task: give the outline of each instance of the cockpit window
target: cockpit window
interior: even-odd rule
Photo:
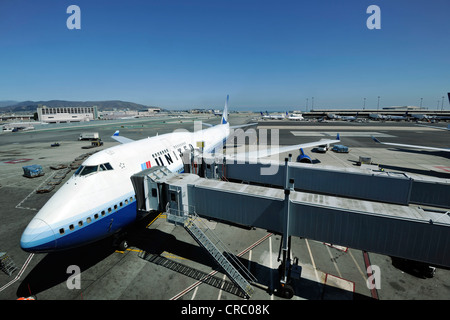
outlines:
[[[103,164],[91,166],[81,166],[75,171],[74,175],[77,176],[83,176],[101,171],[113,170],[112,165],[111,167],[110,163],[105,163]]]
[[[110,163],[105,163],[104,166],[105,166],[107,170],[113,170],[112,165],[111,167]]]
[[[84,176],[98,171],[98,166],[85,166],[83,170],[80,172],[80,176]]]

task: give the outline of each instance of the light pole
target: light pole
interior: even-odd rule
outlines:
[[[380,96],[378,96],[377,109],[377,113],[379,109]]]
[[[364,98],[363,110],[365,110],[366,98]]]

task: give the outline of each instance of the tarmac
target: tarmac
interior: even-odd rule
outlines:
[[[118,144],[110,136],[119,129],[121,135],[134,139],[171,132],[179,127],[193,131],[194,120],[200,119],[210,123],[219,123],[219,117],[200,116],[196,118],[157,118],[92,122],[88,124],[48,125],[25,132],[0,134],[0,204],[2,208],[0,230],[0,252],[6,252],[18,268],[10,275],[0,271],[0,300],[11,300],[31,296],[39,300],[210,300],[243,301],[242,296],[229,285],[230,281],[184,229],[168,223],[164,213],[150,217],[134,229],[129,238],[130,248],[124,252],[116,251],[111,245],[111,238],[79,248],[58,253],[44,254],[30,254],[20,249],[21,234],[31,219],[46,202],[73,173],[69,171],[53,191],[46,193],[35,192],[52,182],[63,170],[50,169],[59,165],[71,166],[78,157]],[[447,300],[450,296],[450,269],[438,268],[433,278],[423,278],[413,270],[398,265],[392,257],[305,239],[292,238],[292,257],[297,257],[302,270],[301,279],[294,282],[294,300]],[[267,129],[269,142],[273,135],[278,135],[281,146],[333,137],[340,132],[341,143],[349,147],[350,153],[340,154],[332,152],[318,153],[311,149],[304,150],[312,158],[314,165],[329,165],[354,168],[360,156],[368,157],[385,170],[448,179],[450,175],[450,154],[445,152],[431,152],[413,149],[400,149],[377,144],[369,136],[374,136],[383,141],[444,147],[448,147],[448,132],[401,122],[377,122],[359,123],[336,121],[326,123],[284,121],[259,121],[256,129],[260,135]],[[250,301],[286,300],[277,295],[278,283],[278,253],[281,237],[259,229],[245,229],[212,221],[206,221],[209,226],[229,248],[229,253],[236,255],[258,280]],[[76,140],[80,132],[98,131],[104,142],[101,148],[81,149],[90,142]],[[24,178],[22,166],[39,163],[44,169],[44,175],[36,178]],[[254,115],[230,114],[230,123],[236,125],[259,119]],[[369,276],[367,268],[370,264],[378,269],[375,286],[368,285]],[[80,270],[79,278],[75,278],[71,265]],[[60,147],[50,147],[53,142],[58,142]],[[288,154],[281,154],[278,158],[282,161]],[[295,159],[299,152],[292,152]]]

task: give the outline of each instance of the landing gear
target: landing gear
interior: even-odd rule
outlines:
[[[124,251],[128,249],[129,247],[128,241],[126,239],[127,234],[125,233],[117,233],[119,234],[115,234],[113,240],[113,247],[115,247],[120,251]]]
[[[125,240],[124,240],[119,244],[118,248],[120,251],[124,251],[128,249],[129,246],[127,241]]]

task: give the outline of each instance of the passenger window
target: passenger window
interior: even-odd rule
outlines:
[[[83,226],[83,222],[81,221],[79,221],[78,224],[81,228]]]
[[[88,217],[86,220],[87,223],[90,223],[91,221],[91,217]]]
[[[105,215],[105,211],[103,210],[101,213],[102,217],[103,216]]]
[[[98,214],[95,214],[94,217],[95,220],[97,220],[99,216]]]
[[[111,213],[112,211],[112,209],[110,208],[108,208],[108,213]]]
[[[72,223],[69,227],[69,228],[71,231],[74,230],[74,226]]]
[[[117,210],[118,206],[116,205],[114,205],[114,209]]]
[[[61,228],[59,231],[59,232],[62,236],[64,233],[64,228]]]

